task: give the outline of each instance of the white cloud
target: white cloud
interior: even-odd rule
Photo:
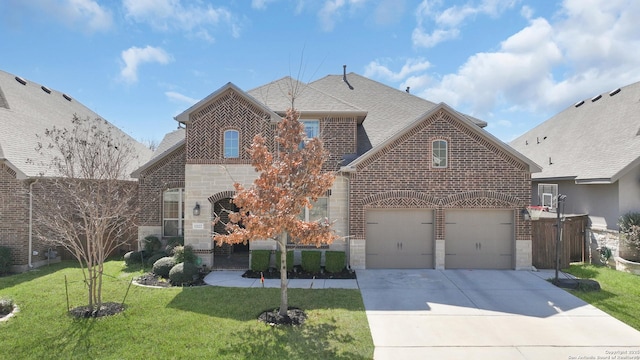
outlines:
[[[262,10],[266,9],[268,3],[276,1],[274,0],[252,0],[251,3],[251,7],[254,9]]]
[[[353,11],[368,0],[326,0],[322,8],[318,13],[318,17],[320,21],[321,26],[324,31],[331,31],[340,18],[343,10]]]
[[[113,24],[113,18],[110,10],[103,6],[99,5],[97,1],[91,0],[34,0],[25,2],[15,3],[21,6],[29,7],[35,10],[45,13],[66,25],[79,27],[88,32],[103,31],[109,30]]]
[[[165,94],[170,100],[181,103],[185,103],[189,105],[192,105],[198,102],[198,100],[179,93],[171,91],[169,91],[165,92]]]
[[[460,33],[460,29],[468,18],[479,15],[484,15],[496,17],[508,9],[512,8],[516,2],[515,0],[483,0],[477,4],[470,2],[460,6],[456,5],[445,9],[441,11],[439,9],[443,2],[438,0],[423,0],[416,10],[417,25],[412,34],[413,45],[417,47],[433,47],[442,42],[454,39],[458,37]]]
[[[382,79],[396,82],[404,79],[411,74],[427,70],[431,65],[429,62],[422,58],[415,59],[407,59],[399,72],[393,72],[386,66],[380,63],[382,62],[378,60],[370,62],[365,68],[364,76],[382,78]]]
[[[241,27],[239,23],[230,11],[222,7],[215,7],[209,4],[204,5],[200,2],[195,3],[187,2],[184,6],[182,0],[123,0],[123,4],[126,16],[135,21],[148,24],[157,30],[168,31],[175,30],[184,31],[202,38],[207,41],[213,41],[214,39],[210,34],[210,30],[220,25],[227,25],[229,28],[233,37],[239,37]]]
[[[121,57],[124,63],[124,67],[122,69],[120,75],[123,80],[128,83],[135,83],[138,79],[137,73],[139,65],[146,63],[155,63],[166,64],[172,61],[172,57],[161,48],[148,46],[144,48],[132,47],[122,52]]]

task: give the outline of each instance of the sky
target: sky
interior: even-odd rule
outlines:
[[[174,117],[230,81],[246,91],[289,75],[306,83],[329,75],[342,74],[343,68],[404,91],[409,85],[411,93],[437,103],[442,102],[489,123],[486,130],[506,143],[577,102],[640,80],[640,0],[627,0],[242,0],[220,1],[192,0],[0,0],[0,69],[68,94],[138,140],[159,142],[166,133],[178,128]]]

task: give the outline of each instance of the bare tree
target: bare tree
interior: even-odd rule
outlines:
[[[121,245],[126,243],[135,228],[137,191],[136,182],[126,180],[136,157],[133,141],[102,119],[81,118],[74,116],[71,128],[48,128],[40,139],[36,150],[47,160],[47,177],[42,176],[38,181],[38,190],[34,191],[35,235],[46,243],[65,248],[75,257],[80,264],[88,290],[88,307],[95,310],[100,309],[102,302],[102,285],[103,265],[108,256]]]

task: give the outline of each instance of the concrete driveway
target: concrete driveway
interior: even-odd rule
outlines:
[[[544,280],[554,274],[541,272],[493,270],[358,270],[357,275],[375,347],[374,359],[633,359],[640,359],[640,332]]]

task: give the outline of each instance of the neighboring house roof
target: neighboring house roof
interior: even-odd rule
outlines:
[[[372,149],[356,159],[343,169],[347,171],[354,171],[358,164],[366,160],[370,157],[375,155],[379,150],[392,143],[397,139],[403,136],[416,126],[441,110],[443,110],[453,115],[453,117],[462,123],[469,129],[499,148],[503,150],[508,154],[520,160],[528,165],[531,172],[537,172],[541,171],[541,167],[525,156],[509,146],[480,127],[474,122],[467,117],[450,107],[444,103],[440,103],[426,112],[419,116],[401,130],[397,132]]]
[[[534,175],[533,180],[556,179],[573,179],[578,183],[613,183],[635,166],[640,163],[640,82],[639,82],[576,103],[511,142],[511,146],[544,167],[542,172]]]
[[[358,155],[362,155],[372,148],[377,146],[390,137],[395,134],[429,110],[435,107],[437,104],[406,92],[396,89],[354,73],[349,73],[345,75],[330,75],[310,83],[309,86],[339,99],[358,108],[366,109],[367,116],[362,125],[358,130]],[[464,116],[480,127],[486,126],[485,122],[470,117]],[[346,76],[347,83],[342,79]]]
[[[0,161],[3,161],[15,171],[20,178],[32,177],[40,175],[56,175],[47,173],[48,169],[47,162],[35,149],[39,140],[36,135],[43,135],[46,129],[71,127],[74,113],[81,117],[100,118],[100,116],[83,105],[75,99],[68,95],[0,70],[0,128]],[[138,160],[130,166],[135,169],[150,158],[152,152],[142,144],[132,138],[108,122],[106,126],[111,126],[115,134],[131,142],[138,155]]]

